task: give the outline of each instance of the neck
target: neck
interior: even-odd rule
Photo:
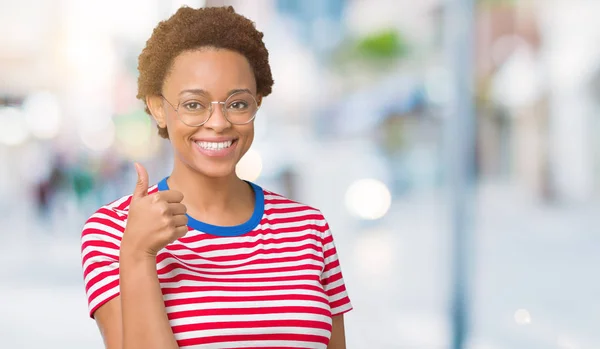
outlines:
[[[167,181],[170,189],[176,190],[182,192],[184,196],[183,203],[188,207],[188,211],[202,212],[221,211],[231,207],[237,203],[246,201],[240,199],[247,196],[251,188],[234,173],[226,177],[209,177],[197,172],[193,170],[183,163],[176,161],[172,172]]]

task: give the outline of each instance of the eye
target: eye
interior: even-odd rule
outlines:
[[[207,108],[202,104],[204,103],[197,101],[190,101],[183,103],[183,107],[188,111],[195,112],[203,111]]]
[[[239,110],[243,110],[248,108],[249,104],[247,101],[241,100],[236,100],[238,101],[234,101],[229,104],[229,109]]]

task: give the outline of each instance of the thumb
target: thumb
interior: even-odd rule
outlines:
[[[138,178],[133,194],[132,199],[137,199],[142,198],[148,195],[148,174],[145,168],[139,163],[135,163],[135,166]]]

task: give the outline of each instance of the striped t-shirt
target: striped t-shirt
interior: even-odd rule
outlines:
[[[331,335],[332,316],[344,313],[352,309],[346,290],[333,238],[327,222],[319,210],[265,190],[250,182],[255,194],[255,207],[252,217],[242,225],[225,227],[207,224],[188,217],[189,233],[161,250],[157,256],[157,270],[170,325],[180,348],[264,348],[269,347],[326,348]],[[81,242],[83,271],[90,316],[101,306],[119,294],[119,247],[126,223],[131,196],[126,196],[97,210],[87,221],[83,229]],[[149,194],[168,189],[166,179],[149,189]]]

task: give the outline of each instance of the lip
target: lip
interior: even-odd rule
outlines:
[[[237,137],[215,137],[205,138],[196,137],[192,138],[193,143],[194,142],[219,142],[234,141],[238,139]]]

